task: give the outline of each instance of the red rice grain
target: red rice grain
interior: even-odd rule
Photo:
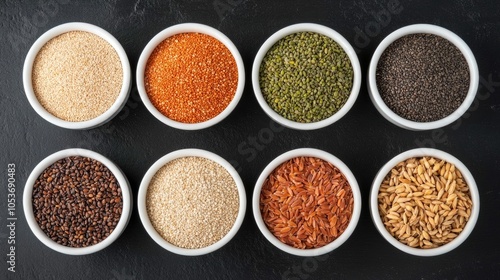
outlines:
[[[260,209],[265,223],[268,228],[281,242],[299,249],[306,249],[317,248],[327,245],[339,237],[347,228],[352,216],[354,201],[352,190],[345,176],[332,164],[321,159],[313,157],[298,157],[287,161],[276,168],[268,177],[262,187],[260,198]]]

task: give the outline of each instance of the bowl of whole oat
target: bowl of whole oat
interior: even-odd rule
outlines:
[[[127,54],[117,39],[107,31],[97,26],[81,22],[70,22],[53,27],[40,36],[32,45],[25,59],[23,70],[23,84],[25,93],[30,104],[33,108],[43,119],[57,126],[69,129],[90,129],[104,124],[118,114],[127,101],[131,87],[131,71]]]
[[[472,175],[465,165],[455,157],[445,152],[435,149],[419,148],[404,152],[393,158],[380,169],[373,182],[370,194],[370,210],[373,221],[380,234],[393,246],[406,253],[419,256],[434,256],[446,253],[454,249],[464,242],[471,233],[478,219],[480,205],[478,188]]]
[[[138,198],[138,208],[141,221],[144,227],[152,239],[163,248],[169,251],[180,255],[193,256],[207,254],[219,249],[230,241],[236,234],[242,224],[246,209],[246,196],[243,183],[238,173],[231,164],[221,157],[211,152],[198,149],[182,149],[170,153],[157,160],[149,169],[144,176],[139,189]]]
[[[338,158],[324,151],[310,148],[303,148],[286,152],[275,159],[263,170],[256,183],[253,195],[252,205],[254,217],[259,229],[267,240],[276,247],[283,251],[297,256],[310,257],[325,254],[334,250],[346,242],[356,227],[361,213],[361,196],[358,184],[350,169]]]

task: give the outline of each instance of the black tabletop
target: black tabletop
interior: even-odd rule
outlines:
[[[431,0],[419,1],[255,1],[249,0],[171,1],[112,0],[98,1],[58,0],[23,1],[5,0],[0,5],[0,29],[2,35],[0,77],[1,90],[0,99],[1,155],[0,170],[0,246],[2,279],[156,279],[338,279],[500,279],[500,213],[499,160],[500,118],[500,60],[498,56],[500,45],[500,2],[460,0],[438,4]],[[197,131],[183,131],[166,126],[151,115],[140,101],[134,79],[130,98],[121,113],[105,126],[83,131],[68,130],[52,125],[35,113],[25,96],[22,84],[22,70],[25,57],[31,45],[44,32],[57,25],[75,21],[87,22],[101,27],[113,34],[125,48],[134,73],[140,53],[150,39],[160,31],[177,23],[198,22],[217,28],[232,40],[242,55],[247,73],[244,93],[236,109],[222,122],[212,127]],[[214,152],[235,165],[244,183],[249,201],[243,225],[233,239],[220,250],[198,257],[179,256],[163,249],[150,238],[141,224],[137,209],[133,209],[129,224],[119,239],[106,249],[87,256],[70,256],[53,251],[41,243],[29,229],[22,210],[22,194],[27,177],[37,163],[54,152],[71,147],[87,148],[105,155],[120,166],[130,181],[135,204],[140,182],[147,169],[164,154],[183,148],[199,148]],[[477,60],[481,79],[477,98],[467,113],[456,122],[441,129],[417,132],[405,130],[386,121],[376,110],[369,98],[365,82],[369,61],[376,47],[386,35],[401,27],[417,23],[431,23],[447,28],[459,35],[471,48]],[[470,170],[477,182],[481,201],[479,219],[473,232],[463,244],[449,253],[434,257],[416,257],[399,251],[382,238],[371,221],[368,204],[369,189],[376,172],[391,158],[404,151],[423,146],[441,149],[459,158]],[[262,43],[277,30],[289,25],[304,22],[312,22],[328,26],[343,35],[357,50],[363,73],[363,82],[358,99],[349,113],[333,125],[315,131],[277,130],[266,136],[274,124],[258,105],[252,89],[250,73],[254,57]],[[332,153],[347,164],[358,180],[363,200],[361,218],[352,236],[341,247],[326,255],[308,258],[293,256],[278,250],[266,240],[258,229],[252,215],[250,200],[258,175],[269,162],[286,151],[303,147],[313,147]],[[15,164],[15,273],[8,270],[12,234],[8,227],[8,164]]]

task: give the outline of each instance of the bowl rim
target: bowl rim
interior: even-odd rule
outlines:
[[[64,128],[77,130],[94,128],[104,124],[110,120],[118,114],[125,104],[128,98],[131,88],[131,70],[129,61],[126,53],[119,41],[111,34],[102,28],[92,24],[81,22],[70,22],[55,26],[44,33],[33,43],[27,54],[24,62],[22,75],[24,91],[30,104],[37,113],[47,121],[57,126]],[[82,31],[91,33],[100,37],[113,47],[119,57],[123,73],[123,80],[119,95],[111,106],[102,114],[92,119],[84,121],[76,122],[67,121],[59,118],[48,112],[39,102],[34,92],[32,81],[32,72],[34,62],[41,48],[50,40],[60,35],[72,31]]]
[[[90,150],[77,148],[71,148],[69,149],[61,150],[50,155],[37,164],[27,179],[23,193],[23,211],[29,227],[35,236],[46,246],[58,252],[69,255],[85,255],[97,252],[107,247],[117,240],[125,229],[129,221],[131,215],[133,204],[132,194],[128,180],[119,167],[106,157],[96,152]],[[122,193],[122,200],[123,204],[122,211],[119,221],[112,233],[102,241],[94,245],[79,248],[75,247],[70,247],[59,244],[50,239],[39,226],[33,214],[32,195],[34,183],[41,173],[52,164],[59,160],[71,156],[80,156],[94,159],[105,165],[113,174],[119,183]]]
[[[245,84],[245,72],[243,60],[237,48],[231,40],[223,33],[217,29],[207,25],[198,23],[181,23],[169,27],[161,31],[150,40],[142,51],[137,64],[136,75],[136,82],[138,91],[141,99],[148,111],[161,122],[172,127],[183,130],[197,130],[207,128],[216,124],[223,120],[234,110],[242,96]],[[199,33],[211,36],[225,45],[231,53],[236,63],[238,74],[238,84],[233,99],[223,111],[213,118],[203,122],[197,123],[184,123],[173,120],[162,114],[151,102],[146,91],[144,83],[144,74],[146,66],[150,56],[156,47],[164,40],[174,35],[183,33]]]
[[[270,118],[286,127],[299,130],[311,130],[323,128],[334,123],[342,118],[353,106],[359,94],[362,78],[362,72],[358,57],[352,45],[338,32],[326,26],[314,23],[298,23],[282,28],[270,36],[261,46],[254,60],[252,71],[252,84],[255,96],[260,106]],[[321,121],[309,123],[301,123],[290,120],[280,115],[271,108],[265,100],[260,87],[259,74],[260,67],[263,59],[271,47],[280,40],[286,36],[300,32],[312,32],[324,35],[330,38],[340,45],[349,57],[353,70],[353,83],[350,95],[345,104],[335,113],[331,116]]]
[[[480,200],[477,185],[472,175],[469,170],[459,159],[448,153],[437,149],[429,148],[416,148],[400,153],[387,162],[377,173],[373,181],[370,192],[370,214],[375,225],[379,233],[392,245],[398,249],[406,253],[417,256],[435,256],[443,254],[453,250],[465,241],[473,230],[478,219],[480,208]],[[464,179],[469,187],[471,198],[473,204],[470,217],[463,230],[457,237],[450,242],[440,247],[428,249],[413,248],[402,243],[392,236],[385,228],[381,220],[378,208],[378,193],[382,182],[384,178],[394,166],[403,161],[413,157],[422,157],[428,156],[443,160],[455,165],[457,169],[461,172]]]
[[[179,255],[190,256],[197,256],[207,254],[216,251],[226,244],[235,236],[242,224],[245,216],[247,202],[244,184],[235,168],[227,161],[215,153],[206,150],[191,148],[172,151],[159,159],[148,169],[143,178],[139,187],[137,207],[141,221],[146,231],[149,235],[158,245],[171,252]],[[206,247],[195,249],[190,249],[178,247],[167,241],[158,233],[151,223],[147,211],[146,204],[146,197],[148,188],[151,180],[158,170],[170,161],[186,157],[199,157],[211,160],[222,166],[231,176],[235,182],[238,191],[239,201],[239,208],[237,217],[228,233],[221,239],[213,244]]]
[[[383,39],[374,52],[371,59],[368,70],[367,80],[369,96],[376,108],[382,116],[392,123],[400,127],[411,130],[428,130],[440,128],[452,123],[458,119],[469,109],[475,98],[479,85],[479,72],[476,60],[469,46],[457,35],[451,31],[440,26],[429,24],[414,24],[399,28]],[[444,118],[430,122],[417,122],[406,119],[398,115],[387,106],[381,97],[376,84],[376,72],[378,63],[381,56],[388,46],[398,39],[407,35],[420,33],[431,34],[439,36],[447,40],[458,48],[463,55],[469,68],[470,78],[469,89],[465,98],[461,105],[452,113]]]
[[[348,167],[339,159],[333,155],[325,151],[313,148],[299,148],[284,153],[272,160],[264,169],[259,176],[256,182],[253,194],[252,202],[253,216],[260,231],[269,242],[279,249],[287,253],[298,256],[309,257],[322,255],[333,251],[347,241],[354,231],[358,223],[360,217],[362,205],[362,199],[358,183],[354,175]],[[339,169],[344,175],[348,181],[353,192],[354,204],[352,216],[348,226],[344,232],[336,239],[323,247],[311,249],[299,249],[283,243],[273,235],[264,223],[260,209],[260,195],[263,183],[270,173],[281,164],[287,160],[302,156],[309,157],[316,157],[331,163]]]

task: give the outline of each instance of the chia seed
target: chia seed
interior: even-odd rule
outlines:
[[[470,77],[468,65],[461,51],[449,41],[439,36],[430,34],[412,34],[403,37],[392,43],[383,53],[378,63],[376,77],[378,90],[384,102],[394,113],[408,120],[419,122],[430,122],[439,120],[452,114],[464,101],[469,89]]]

